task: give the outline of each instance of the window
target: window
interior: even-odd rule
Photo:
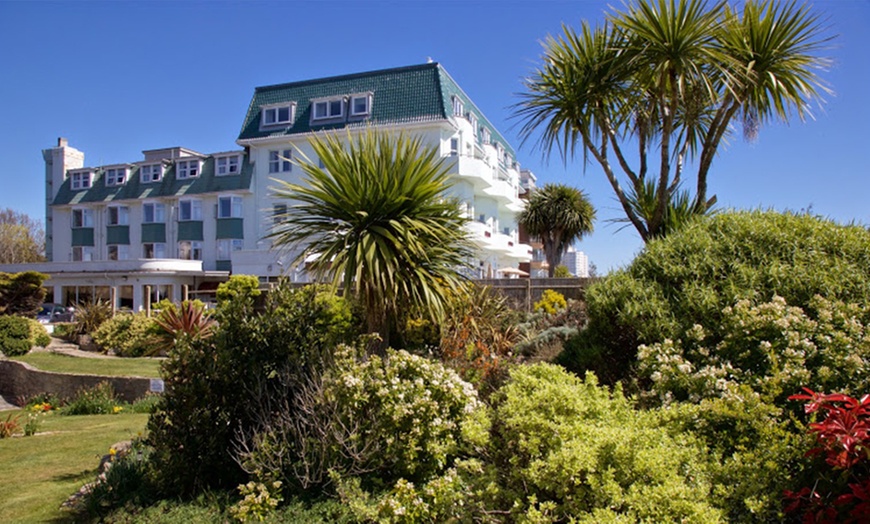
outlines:
[[[129,225],[129,208],[126,206],[112,206],[108,208],[108,225],[112,226],[123,225]]]
[[[218,176],[238,174],[240,171],[240,155],[233,155],[235,156],[216,157],[216,172]]]
[[[350,112],[351,116],[362,116],[370,114],[371,95],[367,94],[365,95],[356,95],[351,97],[351,108]]]
[[[129,259],[129,245],[122,245],[108,245],[108,260],[125,260]]]
[[[147,202],[143,204],[143,223],[161,223],[165,222],[165,207],[163,203],[151,202]]]
[[[473,132],[478,129],[478,120],[475,114],[473,113],[469,113],[468,115],[468,119],[471,125],[472,130]]]
[[[464,116],[464,105],[462,101],[459,97],[454,95],[452,98],[453,112],[454,116]]]
[[[179,221],[202,221],[202,201],[194,199],[190,199],[188,200],[183,200],[179,201]]]
[[[231,256],[231,252],[241,250],[243,246],[243,240],[239,239],[222,239],[217,241],[217,260],[230,260]]]
[[[94,227],[93,213],[93,209],[74,209],[72,212],[72,228],[89,228]]]
[[[70,174],[71,184],[71,190],[77,190],[86,189],[91,187],[92,177],[93,173],[90,171],[86,171],[84,172],[75,172]]]
[[[198,176],[200,169],[200,162],[197,158],[192,160],[186,160],[178,161],[177,166],[177,179],[183,179],[192,178]]]
[[[223,196],[218,199],[218,218],[242,218],[242,198],[239,196]]]
[[[282,151],[270,151],[269,156],[269,173],[288,172],[292,170],[291,156],[292,152],[291,150],[284,150]]]
[[[109,187],[114,186],[118,186],[126,184],[127,174],[127,168],[111,168],[105,170],[105,174],[104,177],[105,181],[105,185]]]
[[[450,141],[450,153],[453,157],[454,156],[458,155],[459,147],[459,139],[457,138],[451,138]]]
[[[485,145],[486,145],[490,144],[491,140],[491,135],[490,130],[484,127],[482,128],[481,129],[481,142]]]
[[[295,104],[286,104],[284,105],[263,107],[261,125],[264,126],[273,126],[291,123],[294,117],[295,109]]]
[[[344,115],[344,103],[343,99],[339,98],[337,99],[327,100],[314,102],[314,106],[313,119],[316,120],[324,119],[339,118]]]
[[[186,260],[202,260],[202,242],[198,241],[183,241],[178,244],[179,253],[178,258]]]
[[[143,243],[143,258],[148,259],[162,258],[166,258],[166,247],[165,243]]]
[[[74,246],[72,249],[72,260],[77,262],[84,261],[90,261],[94,260],[94,248],[91,246]]]
[[[163,176],[163,168],[162,164],[153,164],[149,165],[144,165],[140,167],[140,183],[148,183],[161,181]]]
[[[273,209],[273,224],[279,224],[282,222],[287,211],[287,204],[274,204]]]

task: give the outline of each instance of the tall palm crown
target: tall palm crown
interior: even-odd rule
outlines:
[[[304,246],[294,263],[309,260],[307,268],[316,278],[329,280],[355,295],[364,306],[369,332],[380,334],[386,345],[395,320],[406,307],[415,306],[437,318],[443,314],[445,295],[463,280],[460,271],[471,257],[472,251],[464,229],[465,219],[454,201],[445,198],[444,191],[450,186],[448,172],[436,149],[424,147],[420,139],[368,129],[354,138],[348,133],[343,141],[337,134],[323,135],[312,140],[311,145],[319,162],[304,157],[298,163],[305,175],[299,185],[279,181],[274,197],[295,201],[281,217],[272,235],[277,245]]]
[[[526,90],[517,106],[524,141],[537,136],[538,144],[548,155],[555,149],[564,157],[573,156],[579,146],[586,160],[593,158],[602,168],[628,219],[646,242],[673,229],[674,200],[685,198],[680,186],[686,162],[697,159],[696,190],[690,210],[695,214],[704,214],[716,201],[707,197],[707,176],[720,143],[728,135],[733,119],[742,118],[745,135],[752,138],[762,124],[778,120],[787,121],[793,112],[802,119],[810,114],[810,105],[830,91],[815,73],[829,62],[815,54],[831,39],[823,35],[818,17],[792,1],[783,2],[747,0],[739,13],[722,1],[712,4],[704,0],[636,0],[621,11],[610,12],[604,25],[594,28],[583,22],[578,32],[566,25],[561,36],[546,38],[542,66],[525,82]]]
[[[532,193],[526,207],[518,216],[518,223],[524,227],[530,236],[540,238],[549,267],[549,277],[553,277],[562,255],[574,241],[593,231],[593,224],[596,214],[595,210],[583,192],[578,189],[560,184],[548,184]]]

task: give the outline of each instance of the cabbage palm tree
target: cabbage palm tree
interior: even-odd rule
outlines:
[[[561,184],[548,184],[532,193],[524,210],[518,215],[517,220],[530,236],[540,238],[549,268],[548,275],[551,279],[561,261],[561,256],[574,241],[593,231],[593,223],[596,213],[586,196],[581,190]]]
[[[622,11],[612,11],[603,25],[594,28],[583,22],[578,31],[564,25],[562,36],[546,38],[541,67],[525,82],[526,90],[517,106],[524,141],[536,136],[537,144],[548,156],[556,149],[565,160],[581,149],[585,160],[592,158],[601,166],[627,218],[645,242],[662,235],[675,224],[667,209],[680,207],[681,185],[687,161],[696,160],[695,194],[685,218],[705,213],[715,204],[716,196],[707,197],[707,176],[719,146],[729,134],[734,119],[742,120],[745,137],[752,139],[762,125],[776,121],[787,122],[794,113],[802,120],[811,115],[810,106],[830,91],[815,73],[829,63],[817,54],[831,38],[824,36],[818,17],[805,6],[791,2],[746,0],[741,11],[733,10],[725,1],[685,0],[635,0]],[[654,206],[637,205],[639,196]]]
[[[318,280],[327,280],[356,296],[364,307],[368,332],[379,334],[386,346],[394,322],[406,308],[413,306],[427,312],[437,321],[443,314],[445,295],[463,281],[460,271],[470,258],[472,251],[464,229],[465,220],[455,201],[446,198],[444,192],[449,186],[448,170],[435,148],[424,147],[419,138],[368,129],[354,138],[350,135],[326,134],[312,139],[311,144],[318,163],[302,155],[298,163],[305,175],[298,185],[281,181],[273,196],[294,202],[281,217],[272,235],[277,245],[302,247],[294,263],[309,260],[307,268]]]

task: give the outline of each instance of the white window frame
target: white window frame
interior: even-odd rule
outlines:
[[[217,242],[217,256],[216,260],[231,260],[231,253],[235,251],[239,251],[243,249],[243,239],[219,239]]]
[[[166,258],[166,243],[162,242],[147,242],[142,244],[143,248],[143,259],[161,259]],[[152,256],[148,257],[148,251],[149,245],[151,248]]]
[[[93,175],[93,171],[81,171],[77,172],[73,172],[69,174],[70,180],[70,188],[75,191],[87,189],[92,186]]]
[[[453,115],[461,117],[465,115],[464,104],[460,97],[456,95],[453,95],[452,99]]]
[[[165,204],[161,202],[143,202],[142,221],[144,224],[159,223],[165,223]],[[151,220],[148,219],[148,208],[151,208]]]
[[[451,137],[450,140],[450,156],[457,156],[459,153],[460,147],[460,139],[457,137]]]
[[[372,97],[371,93],[363,94],[351,95],[349,105],[350,116],[355,117],[363,116],[367,116],[371,113]],[[363,111],[356,111],[356,102],[362,99],[365,103],[365,107]]]
[[[216,157],[215,162],[215,171],[217,176],[226,176],[239,174],[241,170],[241,155],[237,154],[238,155],[229,155]]]
[[[185,260],[203,260],[203,241],[178,241],[178,258]]]
[[[198,199],[183,199],[179,201],[178,221],[203,221],[202,208],[202,200]],[[185,205],[189,206],[188,216],[185,218],[184,209]]]
[[[242,218],[243,214],[243,200],[241,196],[235,195],[218,196],[218,206],[217,219],[236,218]],[[229,213],[226,213],[224,208],[225,202],[229,202],[227,211]]]
[[[71,224],[72,228],[94,228],[94,216],[93,209],[87,208],[79,208],[77,209],[73,209],[71,215]],[[77,213],[80,217],[79,220],[76,220]]]
[[[120,186],[125,184],[127,180],[128,172],[127,168],[123,167],[119,168],[111,168],[105,169],[104,179],[105,181],[105,186],[109,187]]]
[[[491,144],[491,133],[488,128],[482,126],[481,131],[481,140],[482,144],[487,145]]]
[[[292,149],[286,149],[284,150],[277,150],[269,151],[269,173],[283,173],[292,171]]]
[[[198,177],[201,171],[201,164],[199,159],[188,159],[184,160],[178,160],[176,165],[177,173],[177,179],[185,179]]]
[[[107,210],[107,225],[112,226],[129,225],[129,206],[109,206]]]
[[[476,132],[478,128],[478,119],[474,113],[470,112],[468,114],[468,119],[471,125],[472,130],[474,135],[476,136]]]
[[[345,97],[332,97],[332,98],[316,100],[312,101],[312,121],[329,120],[344,118],[345,113]],[[326,108],[325,114],[318,115],[318,108],[322,106]],[[336,103],[338,103],[339,113],[334,115],[333,111]]]
[[[91,261],[95,260],[94,256],[95,252],[93,246],[73,246],[71,255],[72,261],[78,262],[83,261]]]
[[[274,203],[272,213],[273,221],[273,225],[280,224],[284,219],[288,209],[288,205],[285,203]]]
[[[149,164],[140,166],[140,182],[145,184],[163,181],[162,180],[164,173],[163,165],[160,162],[155,164]]]
[[[286,103],[267,105],[261,107],[261,128],[271,127],[280,126],[291,124],[295,119],[295,114],[296,104],[295,103]],[[287,120],[281,119],[281,113],[285,108],[287,111]]]
[[[129,245],[125,244],[108,244],[107,247],[107,260],[129,260]]]

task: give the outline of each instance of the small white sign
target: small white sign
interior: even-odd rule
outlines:
[[[152,378],[150,381],[150,392],[160,393],[164,393],[164,382],[162,379],[158,379]]]

